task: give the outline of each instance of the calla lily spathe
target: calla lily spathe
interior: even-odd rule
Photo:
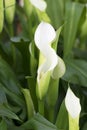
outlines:
[[[42,73],[44,76],[44,73],[47,73],[45,72],[50,71],[54,69],[58,63],[58,56],[57,56],[55,51],[51,48],[51,44],[56,37],[56,33],[54,29],[50,24],[45,22],[41,22],[37,28],[35,34],[35,42],[37,47],[38,47],[40,51],[46,59],[44,63],[39,67],[38,71],[38,75],[37,79],[39,83],[39,81]]]
[[[42,21],[38,26],[35,32],[35,35],[34,40],[37,47],[40,51],[40,62],[37,73],[37,84],[36,91],[37,95],[40,99],[41,101],[42,99],[46,94],[47,93],[50,79],[50,75],[51,76],[55,79],[60,79],[58,78],[62,77],[65,72],[65,65],[62,59],[57,55],[55,50],[51,47],[51,44],[55,41],[57,37],[55,29],[52,26],[52,25],[46,22]],[[61,72],[59,71],[64,70]],[[57,73],[56,71],[57,69]]]
[[[45,11],[45,10],[47,6],[46,2],[43,0],[30,0],[31,4],[37,8],[41,11]]]
[[[79,117],[81,109],[80,101],[78,97],[75,96],[75,95],[69,87],[65,98],[65,105],[70,116],[75,119],[75,118]]]

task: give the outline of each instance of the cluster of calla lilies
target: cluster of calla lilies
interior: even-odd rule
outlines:
[[[57,33],[51,24],[49,23],[45,20],[44,22],[43,18],[40,23],[36,29],[34,37],[34,40],[37,47],[40,51],[39,61],[37,73],[37,83],[36,90],[37,96],[39,101],[43,101],[45,96],[46,96],[48,90],[49,82],[51,77],[56,80],[63,76],[65,72],[65,65],[63,61],[56,53],[55,49],[52,48],[52,44],[54,44],[57,37]],[[69,122],[69,130],[79,130],[79,119],[81,108],[80,102],[79,98],[75,96],[75,95],[69,87],[67,91],[67,93],[65,99],[65,105],[68,112]],[[38,9],[42,13],[46,11],[47,4],[46,3],[44,0],[30,0],[30,2],[34,8]],[[40,111],[39,111],[42,115],[44,113]],[[55,95],[55,93],[52,94]]]
[[[59,80],[64,74],[66,69],[65,66],[64,62],[56,53],[56,49],[58,49],[54,47],[53,49],[52,44],[55,44],[56,40],[58,36],[57,37],[57,32],[53,27],[50,22],[50,20],[46,13],[47,4],[46,3],[44,0],[28,0],[32,7],[35,8],[37,13],[38,17],[40,17],[40,23],[36,29],[34,36],[34,40],[36,45],[40,52],[39,55],[39,60],[37,73],[37,77],[36,94],[38,98],[39,110],[39,111],[43,116],[44,114],[44,98],[49,96],[47,94],[47,92],[48,92],[50,80],[53,79],[59,81]],[[68,113],[69,121],[69,130],[79,130],[79,120],[81,109],[80,101],[78,97],[76,97],[72,90],[71,91],[70,87],[69,87],[66,94],[65,101],[65,105]],[[20,2],[21,7],[22,6],[24,6],[24,3],[26,0]],[[56,95],[52,88],[51,96],[52,96]],[[53,104],[54,106],[57,99],[57,95],[56,98],[54,100],[52,106]],[[45,15],[47,19],[44,19],[43,16],[43,12],[45,14],[44,17]],[[53,85],[54,89],[56,88]],[[40,16],[41,14],[42,16],[42,17]],[[51,87],[50,90],[51,92]],[[58,87],[57,85],[56,87]]]

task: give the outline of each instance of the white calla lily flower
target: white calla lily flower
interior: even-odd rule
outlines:
[[[43,0],[30,0],[31,4],[37,8],[41,11],[45,11],[45,10],[47,6],[46,2]]]
[[[38,26],[35,32],[34,39],[35,43],[37,47],[40,51],[39,65],[37,73],[37,84],[36,91],[37,95],[40,99],[41,101],[44,98],[48,90],[50,78],[50,76],[55,79],[60,79],[58,78],[62,77],[65,72],[65,65],[63,61],[56,53],[55,48],[54,50],[51,46],[52,43],[56,43],[53,41],[56,41],[57,37],[57,34],[55,30],[52,25],[46,22],[44,22],[42,21]]]
[[[58,57],[55,51],[51,48],[51,44],[54,40],[56,37],[56,33],[54,29],[50,24],[45,22],[41,22],[37,28],[35,34],[35,42],[36,46],[40,49],[40,51],[44,56],[46,59],[44,63],[40,66],[38,70],[38,75],[37,79],[38,83],[41,77],[41,75],[44,75],[44,73],[47,73],[45,72],[50,71],[54,69],[58,63]]]
[[[75,96],[75,95],[69,87],[65,98],[65,105],[70,116],[75,119],[75,118],[79,117],[81,111],[81,107],[79,98]]]

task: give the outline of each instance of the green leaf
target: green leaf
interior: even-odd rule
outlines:
[[[17,4],[16,9],[16,13],[19,19],[19,21],[22,21],[20,22],[22,29],[20,33],[20,36],[29,37],[30,39],[29,30],[31,31],[28,26],[29,22],[29,20],[26,20],[24,17],[25,15],[29,15],[28,11],[29,13],[28,9],[31,10],[28,8],[26,6],[26,12],[24,8],[25,8],[25,7],[23,8]],[[30,2],[26,0],[23,1],[28,3],[25,4],[27,4],[28,7],[30,5],[28,4]],[[25,6],[25,5],[24,4],[24,6]],[[28,14],[26,14],[26,13],[27,13]]]
[[[81,3],[71,2],[67,2],[65,8],[65,24],[66,22],[64,29],[64,56],[67,56],[71,51],[75,41],[77,31],[79,22],[80,20],[80,18],[84,8],[84,5],[80,4]]]
[[[13,119],[20,120],[16,114],[12,112],[8,105],[6,104],[0,104],[0,116],[8,117],[9,118]]]
[[[15,75],[8,64],[1,58],[0,59],[0,90],[2,90],[0,93],[3,93],[0,95],[1,97],[1,101],[6,102],[5,99],[6,98],[5,95],[6,93],[7,99],[7,100],[13,109],[13,111],[20,112],[20,113],[19,115],[21,119],[24,119],[26,115],[26,110],[24,98],[21,91],[21,87],[15,76]],[[16,106],[17,108],[15,111]],[[4,93],[1,92],[3,91]],[[21,113],[20,111],[21,109]]]
[[[66,68],[66,72],[64,76],[63,75],[63,79],[71,83],[77,84],[85,86],[87,86],[87,62],[86,61],[77,59],[78,60],[72,59],[67,59],[65,60]]]
[[[87,51],[82,49],[76,48],[73,49],[73,50],[75,57],[79,58],[77,59],[82,59],[87,61]],[[84,45],[84,44],[83,43],[83,45]]]
[[[81,28],[81,37],[86,37],[87,35],[87,28],[86,30],[87,26],[87,18],[86,18],[84,23],[83,24]]]
[[[7,61],[10,63],[11,62],[13,61],[11,54],[9,53],[11,52],[10,49],[11,48],[9,43],[7,44],[0,43],[0,53],[1,57],[2,57]],[[11,60],[12,60],[12,61],[11,61]]]
[[[11,91],[17,94],[21,94],[21,92],[20,92],[20,85],[18,84],[18,82],[14,74],[11,69],[9,65],[2,58],[0,58],[0,82],[4,85],[6,85],[8,89],[10,89],[10,91]],[[8,85],[8,84],[10,84]],[[9,86],[9,85],[11,85]],[[10,86],[12,86],[10,87]]]
[[[52,77],[55,79],[58,79],[64,75],[65,71],[65,65],[63,61],[59,56],[58,59],[58,63],[56,67],[54,69],[52,73]],[[57,48],[60,34],[64,26],[63,24],[62,26],[60,26],[56,32],[56,37],[55,41],[52,45],[52,46],[57,52]]]
[[[21,91],[21,87],[16,78],[13,72],[7,63],[1,58],[0,59],[0,84],[1,82],[0,87],[3,88],[4,91],[10,96],[14,95],[12,96],[14,97],[10,97],[17,102],[19,101],[16,101],[19,99],[20,103],[23,103],[22,99],[23,100]],[[17,100],[15,99],[17,98]]]
[[[15,45],[15,46],[20,52],[22,56],[23,64],[24,71],[26,75],[29,75],[30,73],[30,63],[29,62],[30,60],[29,56],[30,58],[29,49],[29,45],[30,41],[28,39],[19,37],[15,37],[11,38],[12,43]]]
[[[47,2],[47,12],[49,16],[51,19],[53,25],[56,29],[61,25],[63,21],[64,11],[64,0],[53,0],[49,1],[51,0],[46,0]]]
[[[35,56],[37,52],[35,54],[36,47],[35,49],[35,45],[32,41],[32,44],[31,42],[29,46],[30,58],[30,67],[31,75],[35,76],[36,75],[37,67],[37,61]]]
[[[53,44],[52,45],[52,46],[57,52],[57,48],[60,35],[62,30],[64,26],[65,25],[62,25],[57,29],[56,34],[56,38]]]
[[[0,123],[0,130],[7,130],[7,126],[4,120],[2,119]]]
[[[68,115],[65,105],[64,101],[63,101],[60,107],[60,109],[58,113],[57,120],[56,118],[56,123],[55,123],[58,128],[62,130],[68,130]]]
[[[9,124],[8,129],[9,130],[25,130],[25,128],[23,128],[12,125],[10,126]],[[28,128],[28,130],[29,130],[29,129]]]
[[[2,91],[4,90],[0,88],[0,116],[2,116],[10,118],[19,120],[19,119],[15,113],[13,113],[11,109],[8,105],[7,99],[4,91]]]
[[[0,89],[0,104],[7,103],[7,99],[5,93],[1,87]]]
[[[57,127],[47,120],[42,116],[40,114],[36,114],[33,118],[22,125],[22,128],[28,129],[41,130],[58,130]]]
[[[36,94],[36,78],[32,76],[27,76],[24,78],[26,78],[28,83],[28,87],[30,91],[31,96],[34,104],[34,108],[36,109],[37,112],[37,103],[38,105]]]
[[[87,122],[86,122],[83,127],[82,130],[87,130]]]

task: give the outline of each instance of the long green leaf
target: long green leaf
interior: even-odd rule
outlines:
[[[19,120],[19,118],[17,116],[12,110],[9,106],[7,100],[5,92],[4,93],[3,89],[0,88],[0,116],[2,116],[10,118]]]
[[[78,27],[78,26],[82,12],[84,8],[84,5],[83,5],[79,3],[73,2],[67,2],[65,8],[65,24],[66,22],[64,29],[64,56],[67,56],[71,51],[75,41],[77,31]]]
[[[2,119],[0,123],[0,130],[7,130],[7,126],[4,120]]]
[[[0,82],[6,86],[7,86],[8,89],[11,89],[9,90],[17,94],[21,95],[20,89],[20,85],[19,85],[17,80],[14,74],[8,64],[1,58],[0,59]]]
[[[18,98],[20,102],[22,105],[23,101],[21,90],[21,87],[16,78],[13,72],[7,63],[1,58],[0,59],[0,87],[2,88],[3,86],[4,91],[10,96],[14,95],[13,96],[13,98],[12,99],[16,101],[17,102],[18,102]],[[17,96],[17,100],[15,99]]]
[[[65,59],[66,68],[66,72],[64,76],[63,75],[63,79],[64,79],[69,82],[76,84],[83,85],[83,86],[87,86],[87,62],[83,60],[68,59],[66,61]]]
[[[40,114],[36,114],[31,120],[22,125],[22,128],[28,129],[41,130],[58,130],[57,127],[47,120],[42,116]]]
[[[47,12],[51,19],[52,23],[57,30],[58,28],[62,23],[63,21],[64,9],[64,0],[53,0],[49,1],[51,0],[46,0],[47,2]]]
[[[30,73],[30,62],[29,64],[30,60],[29,47],[29,45],[30,41],[28,39],[19,37],[14,37],[12,38],[11,39],[12,43],[13,43],[18,50],[19,50],[22,55],[23,63],[23,68],[24,70],[26,75],[29,75]]]
[[[7,103],[7,99],[5,93],[1,87],[0,89],[0,104]]]
[[[0,105],[0,116],[8,117],[9,118],[13,119],[20,120],[16,114],[12,112],[8,106],[6,105]]]
[[[15,112],[19,112],[21,110],[20,114],[19,114],[21,119],[24,119],[26,115],[26,110],[24,98],[21,91],[21,87],[18,81],[17,80],[15,75],[9,65],[1,58],[0,59],[0,90],[2,90],[3,90],[7,97],[7,100],[12,107]],[[2,99],[1,100],[1,101],[5,100],[6,97],[4,95]],[[17,108],[15,111],[16,106]],[[2,91],[0,91],[1,94]],[[2,95],[1,96],[2,98]]]
[[[62,130],[68,130],[68,115],[67,110],[66,110],[64,101],[63,101],[60,107],[60,108],[56,121],[56,126]],[[64,120],[64,124],[63,122]]]

